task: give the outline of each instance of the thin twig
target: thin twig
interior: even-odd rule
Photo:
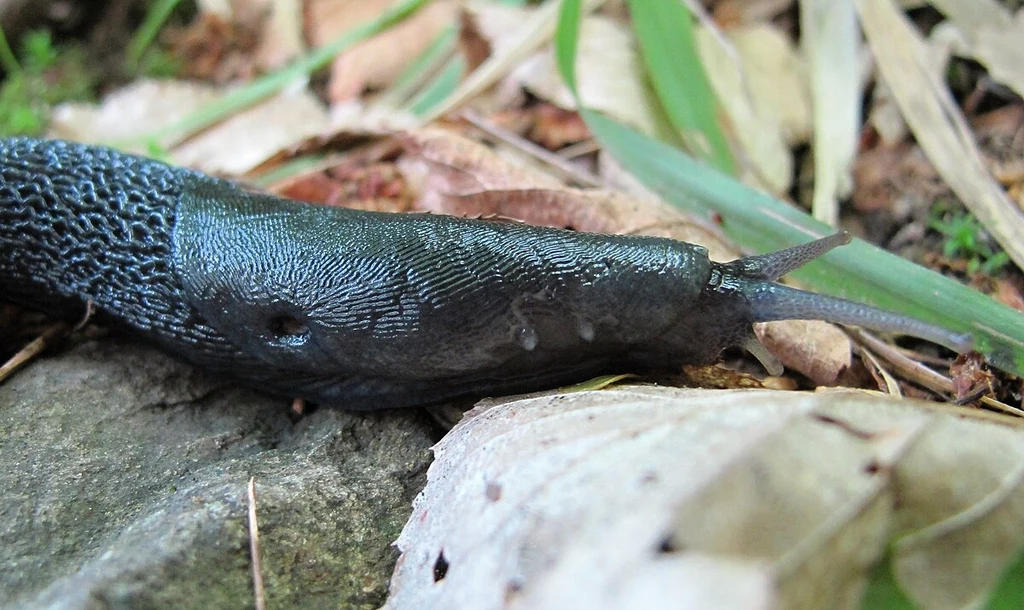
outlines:
[[[892,366],[897,374],[940,395],[950,395],[953,391],[952,381],[946,377],[905,356],[890,345],[859,329],[848,328],[847,330],[860,342],[873,352]]]
[[[262,569],[259,546],[259,538],[256,506],[254,476],[248,483],[248,517],[250,548],[255,605],[256,610],[266,610],[265,590],[262,575]]]
[[[461,112],[461,117],[478,129],[490,136],[514,147],[525,153],[541,160],[559,172],[566,178],[584,186],[593,187],[603,186],[602,181],[598,177],[575,166],[564,158],[541,147],[512,132],[498,126],[471,110],[465,110]]]
[[[65,322],[59,322],[50,326],[35,339],[25,346],[0,367],[0,383],[7,379],[15,371],[52,345],[68,336],[73,330],[72,326]]]
[[[859,341],[892,366],[897,374],[940,395],[951,395],[953,391],[953,385],[950,379],[907,357],[894,347],[859,329],[850,328],[846,329]],[[980,402],[989,408],[993,408],[1018,417],[1024,417],[1024,410],[1008,405],[989,396],[981,397]]]

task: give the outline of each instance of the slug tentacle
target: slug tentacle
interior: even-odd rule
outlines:
[[[749,283],[741,289],[750,302],[755,321],[760,322],[791,319],[815,319],[833,323],[860,326],[879,331],[893,332],[918,337],[944,346],[961,353],[971,349],[972,342],[969,334],[956,332],[912,318],[843,299],[808,292],[773,283]]]
[[[809,242],[767,254],[750,256],[732,262],[727,265],[736,275],[773,281],[778,279],[792,271],[797,269],[837,247],[848,244],[852,239],[847,231],[840,231],[834,234]]]
[[[864,327],[875,330],[893,332],[918,337],[944,346],[961,353],[972,349],[972,337],[966,333],[957,333],[923,321],[848,300],[804,291],[775,283],[774,280],[831,250],[850,241],[849,233],[841,231],[830,236],[772,253],[748,257],[719,266],[721,290],[737,292],[745,297],[752,323],[794,319],[809,319]],[[748,341],[743,344],[753,353]]]

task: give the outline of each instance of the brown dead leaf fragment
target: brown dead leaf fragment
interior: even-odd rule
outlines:
[[[427,482],[397,543],[402,553],[393,577],[386,608],[589,608],[856,608],[873,567],[891,547],[898,584],[925,610],[963,607],[984,600],[1006,565],[1024,546],[1024,439],[1017,430],[987,421],[966,419],[919,403],[850,392],[800,393],[757,390],[714,391],[622,386],[607,391],[544,395],[479,403],[436,447]]]
[[[280,196],[320,204],[372,211],[403,212],[411,211],[412,201],[403,178],[391,163],[380,163],[365,167],[342,164],[330,170],[311,173],[275,186],[272,190]]]
[[[835,385],[841,376],[852,364],[852,345],[847,335],[834,325],[816,320],[793,320],[783,324],[775,322],[756,325],[755,331],[759,339],[783,364],[786,368],[795,370],[808,377],[817,385]]]
[[[973,400],[983,395],[989,395],[994,393],[995,378],[985,365],[984,356],[977,352],[971,352],[959,355],[950,367],[950,375],[952,379],[953,391],[958,402]]]
[[[398,24],[342,53],[332,64],[328,93],[329,100],[334,103],[352,100],[368,88],[382,88],[391,84],[401,71],[421,55],[445,28],[456,22],[458,3],[453,0],[434,0]],[[379,16],[393,4],[392,0],[308,0],[306,4],[306,33],[311,45],[319,47],[347,31]]]
[[[242,9],[229,16],[211,12],[203,12],[185,29],[168,34],[172,54],[181,59],[184,70],[182,77],[223,84],[232,81],[249,79],[258,72],[256,50],[260,43],[260,35],[267,13],[254,3],[248,10]]]
[[[1009,187],[1019,185],[1024,179],[1024,108],[1020,105],[1010,105],[981,115],[972,120],[972,125],[986,164],[997,180]]]
[[[582,141],[591,137],[589,129],[578,113],[564,110],[553,105],[541,103],[531,107],[528,111],[533,120],[531,128],[525,135],[531,140],[551,150],[556,150],[568,145]]]
[[[423,130],[404,134],[403,141],[407,154],[400,161],[400,166],[411,183],[418,186],[420,210],[472,217],[500,216],[519,219],[535,225],[569,228],[588,232],[660,235],[697,243],[713,240],[714,236],[699,223],[691,221],[684,215],[657,202],[644,202],[620,193],[598,189],[586,190],[569,188],[550,175],[514,164],[477,142],[440,130]]]

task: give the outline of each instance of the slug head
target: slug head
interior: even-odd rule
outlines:
[[[832,323],[851,325],[919,337],[962,353],[971,350],[971,335],[951,331],[916,319],[843,299],[808,292],[777,284],[775,280],[838,246],[850,243],[849,233],[841,232],[804,244],[772,253],[748,257],[727,263],[714,263],[711,279],[703,296],[710,301],[728,302],[737,313],[732,314],[733,332],[729,345],[741,345],[758,358],[769,372],[776,375],[782,372],[781,364],[756,340],[751,327],[751,323],[793,319],[821,320]]]

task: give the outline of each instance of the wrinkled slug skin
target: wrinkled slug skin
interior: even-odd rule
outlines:
[[[711,360],[740,334],[731,328],[745,322],[743,311],[724,314],[713,299],[699,299],[713,271],[704,248],[662,238],[599,235],[424,214],[386,214],[316,206],[251,193],[223,180],[103,148],[56,141],[11,139],[0,142],[0,298],[71,319],[82,317],[90,300],[100,321],[132,330],[184,359],[266,391],[354,410],[423,404],[463,395],[477,396],[550,387],[611,370],[660,368]]]

